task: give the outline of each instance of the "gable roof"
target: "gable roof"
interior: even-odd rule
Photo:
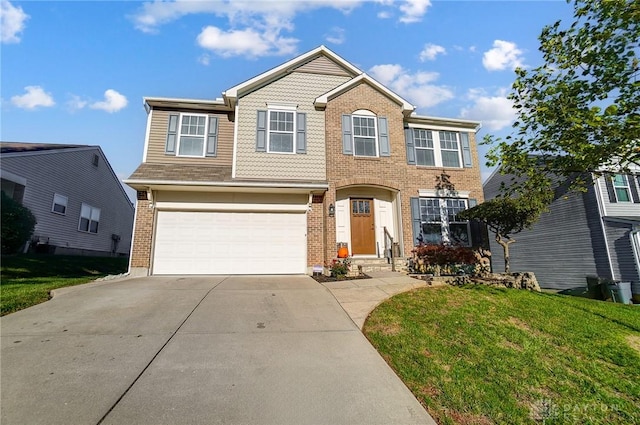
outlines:
[[[314,49],[278,66],[260,74],[223,92],[223,98],[229,107],[235,107],[238,96],[260,87],[285,75],[294,69],[307,63],[320,56],[325,56],[343,68],[354,77],[364,73],[356,67],[333,52],[325,46],[322,45]]]
[[[361,73],[361,74],[315,99],[314,105],[318,107],[324,108],[329,100],[345,92],[359,84],[364,83],[368,84],[402,106],[405,115],[409,115],[415,110],[415,106],[410,103],[365,73]]]

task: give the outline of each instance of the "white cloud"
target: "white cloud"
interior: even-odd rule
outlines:
[[[210,64],[210,55],[206,53],[200,55],[197,60],[200,64],[207,66]]]
[[[206,26],[198,36],[198,42],[201,46],[225,57],[244,55],[251,57],[271,55],[288,55],[295,52],[299,40],[281,35],[285,32],[290,32],[294,30],[293,18],[299,13],[322,8],[332,8],[348,13],[361,4],[363,0],[341,0],[285,1],[277,0],[255,1],[229,1],[225,0],[203,1],[176,0],[146,2],[132,19],[136,28],[144,32],[157,32],[160,26],[190,14],[211,14],[228,19],[229,28],[219,26]],[[258,43],[250,47],[248,43]]]
[[[198,44],[202,47],[212,51],[224,57],[237,56],[239,55],[253,57],[257,57],[271,55],[284,55],[294,53],[297,39],[281,37],[276,33],[262,33],[250,28],[243,30],[233,30],[225,32],[214,26],[209,26],[204,28],[197,38]]]
[[[340,44],[344,43],[345,39],[345,30],[342,28],[338,27],[334,27],[330,29],[330,32],[325,35],[325,37],[326,41],[335,44]]]
[[[104,94],[105,100],[92,103],[89,107],[93,109],[97,109],[105,111],[111,113],[116,112],[126,107],[128,103],[127,98],[123,95],[112,89],[107,89]]]
[[[24,30],[25,22],[29,17],[23,10],[21,7],[15,7],[7,0],[1,0],[0,5],[0,41],[3,43],[20,43],[20,38],[19,34]]]
[[[516,116],[513,107],[513,102],[506,97],[507,90],[503,89],[492,95],[488,95],[483,89],[470,89],[468,93],[469,99],[473,102],[471,106],[462,109],[460,116],[464,118],[481,121],[484,127],[492,131],[500,130],[510,125],[514,120]]]
[[[523,66],[522,50],[518,49],[516,43],[500,40],[495,40],[493,44],[493,48],[485,52],[483,56],[483,64],[486,69],[490,71],[503,70],[508,68],[513,69]]]
[[[430,0],[404,0],[403,4],[400,5],[399,8],[403,15],[399,18],[400,22],[407,23],[420,22],[427,9],[431,4]]]
[[[378,11],[377,17],[380,19],[388,19],[392,17],[392,14],[388,11],[380,11],[379,13]]]
[[[376,79],[396,93],[411,102],[419,108],[428,108],[453,98],[454,94],[448,87],[431,84],[439,78],[439,74],[435,72],[417,72],[412,74],[404,69],[401,65],[393,64],[374,65],[370,70],[371,75]]]
[[[16,95],[11,98],[11,103],[15,106],[24,109],[34,110],[38,107],[50,107],[55,105],[55,102],[50,93],[46,93],[42,87],[38,86],[26,86],[25,89],[26,93],[20,96]]]
[[[87,101],[76,95],[70,95],[71,98],[66,103],[68,109],[72,112],[82,109],[88,105],[88,101]]]
[[[421,52],[419,57],[422,62],[429,60],[434,60],[438,54],[446,54],[446,50],[444,47],[434,44],[428,43]]]

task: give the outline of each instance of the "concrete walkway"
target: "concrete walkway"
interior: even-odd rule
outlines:
[[[371,311],[382,302],[394,295],[417,288],[428,286],[425,281],[413,278],[401,273],[395,272],[371,272],[367,274],[372,278],[370,279],[362,279],[348,280],[336,282],[327,282],[322,284],[329,289],[336,299],[358,327],[362,329],[365,321]]]
[[[89,284],[63,290],[50,301],[1,318],[0,422],[4,425],[21,424],[93,424],[262,424],[266,425],[401,424],[436,424],[367,340],[327,288],[307,276],[204,276],[200,277],[152,277]],[[356,313],[379,301],[372,294],[379,290],[388,295],[408,283],[381,276],[377,285],[387,289],[361,287],[360,298],[343,298],[345,308]]]

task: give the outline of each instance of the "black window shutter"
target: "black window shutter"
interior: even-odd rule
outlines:
[[[615,191],[613,185],[613,175],[611,174],[606,174],[604,175],[605,183],[606,187],[609,198],[610,203],[616,203],[617,201]]]

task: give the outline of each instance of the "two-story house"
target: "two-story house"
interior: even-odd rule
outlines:
[[[267,274],[310,273],[313,267],[325,265],[336,257],[336,244],[345,243],[354,257],[379,257],[384,249],[385,232],[394,239],[401,256],[408,256],[418,241],[473,243],[468,223],[456,219],[456,213],[483,199],[475,136],[479,122],[418,116],[410,103],[325,47],[321,46],[223,92],[218,100],[144,98],[148,116],[143,162],[126,182],[138,192],[131,266],[132,274]],[[437,179],[446,174],[447,187],[438,186]]]
[[[594,184],[583,193],[566,193],[563,187],[558,188],[547,213],[543,214],[533,227],[515,235],[516,242],[510,252],[511,269],[515,271],[530,271],[534,272],[542,288],[567,289],[586,286],[586,276],[596,276],[617,281],[640,282],[640,168],[634,167],[631,174],[605,174],[594,180]],[[484,184],[485,199],[491,199],[499,195],[501,183],[508,184],[513,176],[500,174],[497,169]],[[502,249],[491,238],[492,266],[498,270],[504,262]]]

